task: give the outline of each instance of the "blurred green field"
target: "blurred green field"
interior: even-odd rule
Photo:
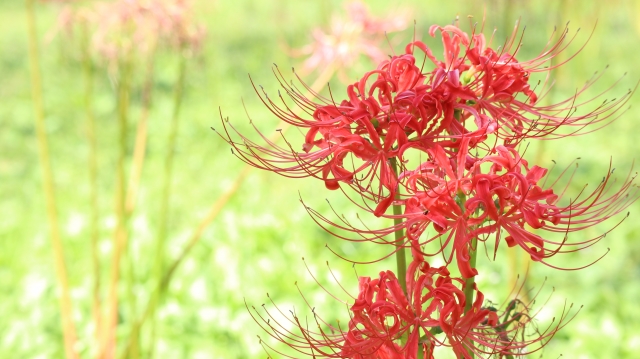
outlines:
[[[339,293],[325,267],[326,260],[353,294],[357,283],[353,268],[324,249],[326,242],[350,256],[367,249],[367,256],[385,252],[383,248],[354,246],[334,239],[315,225],[299,201],[299,195],[310,206],[326,214],[330,209],[324,198],[346,213],[350,203],[315,180],[293,180],[254,170],[177,271],[158,312],[156,358],[265,358],[257,336],[266,337],[250,316],[245,306],[268,304],[267,291],[283,310],[305,308],[294,281],[323,318],[349,321],[344,307],[326,296],[306,272],[302,256],[321,282]],[[220,111],[247,134],[251,131],[242,102],[258,127],[270,135],[278,122],[256,97],[247,74],[273,95],[279,86],[271,73],[273,62],[283,69],[301,66],[303,58],[291,58],[286,47],[301,48],[311,39],[311,29],[326,26],[333,15],[344,12],[341,1],[199,1],[195,3],[197,18],[208,28],[202,54],[188,65],[174,169],[167,256],[176,257],[199,222],[219,196],[232,186],[243,165],[210,127],[220,127]],[[25,6],[19,0],[0,2],[0,275],[0,358],[64,358],[57,288],[48,233],[31,102]],[[579,49],[596,27],[583,52],[555,73],[554,100],[568,97],[595,72],[610,66],[591,93],[595,94],[622,78],[609,97],[621,96],[639,80],[640,30],[638,1],[520,1],[494,0],[483,3],[458,0],[449,2],[400,0],[395,2],[369,1],[371,9],[377,16],[406,7],[415,21],[418,37],[426,39],[430,24],[448,24],[459,14],[465,27],[468,13],[479,21],[486,9],[486,32],[497,26],[496,39],[503,39],[518,17],[526,27],[521,58],[534,56],[543,48],[553,29],[571,21],[570,29],[583,28],[567,53]],[[585,308],[537,357],[596,358],[640,358],[640,241],[640,203],[633,204],[629,218],[591,250],[557,259],[552,263],[574,268],[591,262],[611,248],[600,262],[581,271],[559,271],[533,264],[528,285],[536,288],[547,276],[546,290],[556,289],[543,314],[552,318],[566,301]],[[91,294],[93,282],[89,241],[89,185],[87,131],[83,105],[83,79],[77,58],[78,43],[60,36],[49,38],[61,5],[38,3],[37,12],[47,127],[76,323],[81,341],[78,347],[84,358],[92,352]],[[135,284],[119,288],[123,299],[117,337],[127,338],[132,313],[144,309],[155,279],[152,271],[159,216],[159,202],[178,58],[167,52],[158,53],[145,166],[143,170],[138,205],[131,219],[131,252],[124,276]],[[640,149],[638,130],[639,106],[632,106],[619,120],[592,134],[545,143],[531,142],[525,158],[548,167],[554,159],[562,168],[579,156],[581,165],[570,189],[576,194],[585,183],[596,184],[607,173],[610,157],[620,178],[627,173]],[[114,224],[114,199],[117,126],[113,79],[97,69],[94,103],[98,124],[100,229],[103,283],[107,278]],[[514,273],[504,250],[499,251],[497,263],[480,256],[480,287],[503,301]],[[396,267],[392,259],[367,266],[357,266],[357,274],[375,276],[379,270]],[[133,147],[135,123],[142,109],[134,87],[131,105],[130,151]],[[411,40],[413,29],[389,35],[397,53]],[[579,235],[597,236],[618,222],[613,220]],[[336,77],[330,81],[334,97],[342,96],[345,85]],[[429,39],[439,57],[442,49],[436,40]],[[357,81],[359,72],[346,70],[350,80]],[[317,72],[303,78],[312,84]],[[362,69],[372,65],[362,56]],[[630,103],[635,104],[640,98],[636,93]]]

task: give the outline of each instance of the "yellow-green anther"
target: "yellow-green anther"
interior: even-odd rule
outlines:
[[[473,75],[468,71],[466,71],[461,74],[460,79],[461,83],[466,86],[467,85],[471,82],[472,78]]]

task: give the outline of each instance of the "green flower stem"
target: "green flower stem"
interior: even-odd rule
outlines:
[[[474,277],[468,278],[465,281],[464,293],[466,301],[464,311],[465,314],[470,311],[473,304],[473,298],[475,283],[475,275]],[[470,258],[469,263],[472,268],[476,268],[477,250],[477,238],[474,237],[471,241]],[[470,358],[473,359],[474,355],[473,350],[469,349]]]
[[[406,276],[407,265],[406,260],[406,252],[404,246],[404,231],[401,229],[394,232],[395,242],[397,249],[396,253],[397,275],[398,280],[405,295],[407,295]],[[394,225],[399,225],[403,222],[400,217],[402,214],[402,209],[401,205],[392,205],[394,217]],[[395,157],[390,159],[390,162],[397,179],[399,173],[398,162]],[[405,333],[399,340],[402,345],[408,340],[408,333]],[[395,199],[400,199],[399,189],[398,187],[395,197]]]
[[[406,271],[407,267],[406,256],[406,252],[404,248],[404,232],[401,228],[394,233],[395,239],[395,244],[398,249],[396,253],[397,276],[404,293],[407,294],[406,283]],[[394,203],[393,207],[394,221],[395,226],[402,224],[402,218],[399,217],[402,215],[402,209],[401,205],[395,205]],[[399,172],[397,160],[396,158],[391,158],[390,162],[396,176],[397,177]],[[396,192],[395,198],[400,200],[400,193]]]
[[[126,181],[125,164],[127,153],[128,126],[130,91],[130,80],[132,68],[131,58],[121,59],[118,68],[119,72],[117,90],[117,100],[119,132],[119,152],[116,165],[115,209],[117,222],[113,237],[113,253],[110,271],[110,283],[109,287],[106,314],[103,324],[102,338],[99,351],[100,355],[112,357],[116,348],[116,334],[119,303],[118,292],[121,270],[121,263],[127,247],[127,224],[128,218],[126,210]]]
[[[171,193],[171,184],[173,176],[173,170],[174,156],[178,131],[179,117],[183,96],[187,58],[185,54],[182,54],[180,61],[178,73],[178,79],[174,91],[174,107],[172,116],[170,132],[167,146],[168,152],[165,159],[165,168],[163,190],[160,211],[161,209],[160,229],[157,240],[156,258],[154,272],[154,276],[158,281],[158,285],[161,285],[163,272],[165,265],[165,245],[167,234],[167,230],[169,219],[169,205]],[[151,346],[150,351],[152,354],[155,346],[156,332],[156,328],[155,324],[156,318],[156,310],[162,295],[164,291],[154,291],[153,295],[158,297],[151,302]]]
[[[464,312],[465,314],[470,311],[473,304],[473,298],[475,283],[475,276],[465,280],[464,294],[465,296],[465,305]],[[469,251],[470,258],[469,263],[472,269],[476,268],[477,250],[477,238],[474,237],[471,241],[471,247]],[[466,196],[461,190],[456,197],[456,202],[460,207],[463,212],[463,214],[466,209],[465,205],[466,203]],[[469,352],[471,359],[473,359],[474,355],[473,351],[469,348]]]
[[[474,292],[475,276],[465,280],[465,289],[464,287],[465,300],[466,300],[464,312],[467,313],[471,308],[473,304],[473,296]],[[472,268],[476,268],[477,250],[477,238],[473,238],[471,241],[470,258],[469,263]]]
[[[146,72],[141,93],[142,108],[137,126],[135,142],[126,199],[126,214],[131,217],[136,207],[139,187],[146,156],[146,151],[148,127],[148,119],[151,105],[155,65],[155,61],[157,50],[157,43],[154,41],[151,45],[151,49],[146,57],[144,67]],[[132,318],[137,318],[137,303],[135,294],[133,288],[136,282],[135,263],[136,259],[134,258],[132,249],[129,248],[128,264],[129,268],[128,289],[129,294]],[[129,359],[134,359],[139,357],[139,343],[140,339],[136,330],[132,329],[136,326],[136,320],[132,320],[130,332],[137,334],[130,336],[129,340],[132,344],[132,348],[129,354]]]
[[[49,225],[49,234],[53,251],[55,272],[60,290],[60,307],[65,353],[66,358],[80,358],[76,349],[77,337],[76,328],[72,316],[73,310],[63,245],[60,233],[56,204],[53,174],[51,166],[43,105],[42,90],[42,82],[40,69],[36,23],[34,8],[34,0],[26,0],[26,7],[29,44],[29,53],[33,107],[35,120],[35,127],[38,145],[39,157],[43,180],[42,182]]]
[[[100,297],[101,277],[99,247],[99,222],[98,187],[98,169],[97,150],[96,121],[93,109],[93,93],[94,73],[90,53],[89,45],[90,41],[89,36],[89,30],[86,22],[82,22],[83,33],[82,42],[82,62],[85,81],[84,102],[87,124],[87,139],[89,143],[89,156],[88,160],[89,168],[90,195],[91,209],[90,229],[91,253],[94,280],[92,298],[92,312],[94,323],[96,329],[94,335],[95,339],[95,343],[99,343],[101,324],[101,301]]]
[[[160,225],[156,245],[157,243],[154,267],[154,277],[157,281],[152,293],[148,306],[138,320],[133,322],[130,332],[129,339],[122,356],[124,358],[137,357],[140,332],[143,326],[147,321],[151,321],[151,328],[149,357],[152,357],[153,352],[155,345],[156,329],[155,324],[155,313],[166,288],[165,277],[163,273],[165,266],[165,246],[169,217],[169,205],[171,194],[171,184],[173,176],[173,170],[174,156],[178,132],[179,116],[182,102],[186,72],[187,57],[182,55],[180,61],[177,80],[174,90],[174,107],[172,115],[171,124],[167,146],[168,151],[165,160],[165,170],[164,174],[160,208]]]

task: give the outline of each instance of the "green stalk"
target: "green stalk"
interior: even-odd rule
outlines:
[[[93,293],[93,315],[95,330],[95,341],[98,342],[100,336],[99,329],[101,325],[100,315],[101,311],[100,289],[101,285],[100,266],[99,252],[98,248],[99,240],[99,232],[98,179],[97,143],[96,130],[96,122],[92,105],[94,73],[92,67],[91,59],[89,49],[89,42],[87,24],[83,22],[82,55],[83,70],[85,81],[84,102],[88,127],[87,134],[90,150],[88,162],[89,162],[89,179],[91,190],[90,196],[91,210],[90,228],[92,269],[94,278]]]
[[[406,250],[402,247],[404,244],[404,231],[401,229],[394,232],[395,244],[398,249],[395,256],[396,257],[397,273],[398,279],[405,295],[407,294],[406,281],[406,271],[407,267],[406,258]],[[393,205],[393,213],[395,217],[394,220],[394,225],[400,225],[403,219],[399,217],[402,215],[402,205]],[[391,165],[397,178],[399,172],[397,160],[395,157],[390,159]],[[395,198],[400,200],[400,193],[396,192]]]
[[[471,310],[473,303],[474,298],[473,298],[475,283],[475,276],[470,278],[465,279],[465,284],[463,292],[465,296],[465,305],[464,312],[465,314]],[[474,237],[471,241],[471,247],[469,251],[470,258],[469,263],[472,269],[476,268],[477,250],[477,238]],[[465,212],[466,196],[461,190],[456,197],[456,201],[460,207],[463,212]],[[470,348],[468,351],[470,355],[471,359],[474,359],[474,353]]]
[[[163,189],[160,208],[160,225],[157,240],[157,244],[154,267],[154,274],[153,278],[157,278],[157,285],[152,292],[152,296],[146,309],[140,319],[133,324],[130,333],[130,338],[122,357],[128,358],[133,356],[138,352],[139,338],[141,328],[147,320],[152,320],[152,326],[150,356],[151,358],[155,343],[155,312],[164,290],[164,286],[165,278],[162,274],[165,266],[164,252],[169,218],[169,206],[171,191],[171,184],[173,176],[173,168],[175,148],[178,132],[179,116],[183,97],[183,93],[186,71],[186,58],[183,54],[181,58],[178,71],[178,77],[174,91],[174,109],[172,115],[169,137],[167,146],[168,152],[165,158],[165,170],[163,178]]]
[[[464,311],[465,314],[470,311],[473,304],[473,298],[475,283],[475,275],[474,277],[468,278],[465,281],[464,293],[466,301]],[[477,250],[477,238],[474,237],[471,241],[470,257],[470,261],[469,261],[471,268],[476,268]],[[471,359],[474,359],[474,353],[470,348],[468,351],[470,355]]]
[[[464,312],[467,313],[471,308],[473,304],[473,296],[474,292],[475,276],[465,280],[465,289],[464,287],[465,300],[466,300]],[[470,259],[469,263],[472,269],[476,268],[477,250],[477,238],[474,238],[471,240]]]
[[[136,206],[138,191],[145,160],[147,139],[148,135],[148,118],[151,105],[154,74],[154,63],[157,47],[155,41],[151,46],[151,51],[147,54],[146,63],[146,73],[142,91],[142,109],[137,126],[133,156],[133,160],[131,165],[129,182],[127,191],[125,207],[127,218],[131,217]],[[134,285],[136,281],[135,268],[135,260],[133,255],[133,251],[129,248],[130,252],[127,257],[128,273],[128,293],[130,305],[131,318],[137,318],[137,298],[134,292]],[[135,319],[131,321],[131,327],[130,332],[136,334],[129,337],[132,346],[129,354],[129,358],[139,358],[139,337],[135,327],[137,322]]]
[[[464,284],[464,295],[465,301],[464,310],[465,314],[471,310],[471,306],[473,306],[473,295],[476,279],[475,275],[473,277],[465,279]],[[476,267],[476,260],[478,256],[478,239],[474,237],[471,241],[471,248],[469,251],[469,256],[471,257],[469,260],[469,266],[470,264],[472,269]],[[473,351],[469,348],[469,355],[471,355],[471,359],[474,357]]]
[[[182,103],[186,70],[186,65],[187,59],[185,54],[182,54],[179,65],[177,82],[174,91],[174,107],[172,116],[170,132],[167,146],[168,150],[165,160],[165,168],[163,190],[161,201],[161,211],[155,263],[154,278],[158,278],[158,285],[162,284],[162,276],[165,264],[165,247],[169,217],[169,206],[171,194],[171,186],[173,175],[173,167],[176,143],[179,125],[179,116]],[[156,336],[156,310],[161,298],[163,291],[154,291],[153,293],[156,298],[151,303],[151,314],[150,312],[151,329],[150,357],[152,357],[155,346]]]
[[[62,240],[60,234],[56,204],[54,182],[50,159],[46,130],[42,92],[42,83],[40,69],[36,23],[33,0],[26,0],[27,21],[29,36],[29,53],[33,106],[40,164],[43,178],[42,184],[45,197],[46,210],[49,224],[49,234],[53,251],[55,272],[60,288],[60,306],[64,345],[66,358],[79,359],[75,345],[78,341],[74,322],[72,316],[73,311],[68,280],[67,270]]]
[[[404,247],[404,230],[401,229],[394,232],[395,242],[397,249],[395,256],[396,258],[397,272],[397,276],[401,287],[406,296],[407,295],[406,276],[407,265],[406,260],[406,252]],[[402,205],[392,205],[394,217],[394,225],[400,225],[403,219],[399,217],[402,215]],[[398,162],[394,156],[390,161],[390,162],[397,179],[399,173]],[[399,340],[402,345],[408,340],[408,333],[405,333]],[[400,199],[399,187],[395,195],[395,199]]]
[[[120,73],[118,77],[119,81],[117,86],[119,135],[119,153],[116,168],[116,183],[115,208],[117,223],[113,238],[113,252],[111,268],[111,280],[108,297],[107,317],[105,321],[100,353],[106,357],[113,357],[116,346],[116,332],[118,312],[118,284],[120,280],[120,274],[121,260],[126,247],[127,237],[127,217],[125,205],[126,182],[125,163],[127,148],[129,96],[130,88],[130,74],[131,66],[130,59],[122,60],[119,67]]]

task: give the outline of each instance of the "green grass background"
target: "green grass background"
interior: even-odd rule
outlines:
[[[300,259],[303,255],[320,281],[339,294],[323,263],[328,260],[344,285],[356,294],[354,270],[324,248],[325,242],[353,257],[361,254],[373,257],[385,250],[338,242],[316,226],[299,203],[299,193],[311,207],[327,214],[326,197],[340,212],[349,212],[349,202],[314,180],[292,180],[256,170],[251,174],[178,271],[163,302],[157,327],[159,340],[156,358],[265,358],[256,336],[266,337],[247,312],[244,301],[257,307],[268,300],[266,292],[287,311],[294,307],[301,313],[304,305],[294,281],[323,318],[349,321],[344,306],[328,298],[310,277]],[[247,77],[248,73],[272,95],[278,86],[270,71],[274,62],[284,69],[301,65],[302,59],[290,57],[282,44],[298,48],[309,42],[311,29],[326,26],[333,13],[343,13],[341,1],[197,1],[197,19],[208,27],[202,56],[189,64],[176,158],[167,256],[175,257],[207,209],[233,182],[243,165],[209,126],[220,127],[218,109],[241,129],[250,131],[242,100],[257,125],[269,135],[278,121],[260,104]],[[41,187],[31,104],[24,3],[14,0],[0,3],[0,358],[63,358],[58,300]],[[583,27],[571,49],[577,50],[598,23],[584,51],[557,72],[556,100],[570,95],[596,71],[609,68],[592,93],[604,89],[628,72],[609,98],[622,94],[640,79],[638,64],[640,42],[639,3],[625,0],[595,1],[412,1],[370,1],[374,15],[406,7],[416,21],[417,37],[426,38],[430,24],[448,24],[459,14],[465,27],[468,13],[480,20],[486,10],[486,29],[497,27],[496,39],[502,39],[518,17],[527,26],[521,58],[532,57],[543,47],[555,26]],[[587,251],[553,261],[569,268],[589,263],[610,248],[610,253],[598,263],[581,271],[557,271],[538,265],[531,266],[529,284],[534,288],[547,277],[546,290],[556,289],[543,314],[548,318],[559,312],[565,300],[585,308],[542,352],[545,358],[640,358],[640,259],[638,202],[631,207],[631,217],[603,241]],[[90,310],[92,281],[89,248],[89,189],[87,129],[82,105],[83,81],[76,59],[77,44],[58,37],[49,42],[43,40],[53,26],[60,6],[39,4],[37,9],[44,88],[45,109],[61,222],[82,354],[90,352],[91,325]],[[161,182],[178,57],[166,52],[159,55],[150,123],[148,148],[138,206],[132,218],[132,257],[134,268],[136,306],[141,307],[149,296]],[[572,187],[574,193],[585,183],[596,184],[605,175],[611,157],[621,177],[629,170],[640,146],[638,131],[639,106],[633,106],[620,120],[593,134],[545,143],[532,142],[525,157],[547,167],[553,159],[565,166],[578,156],[581,164]],[[99,122],[101,238],[105,265],[110,256],[110,237],[114,225],[113,200],[117,124],[114,92],[104,71],[98,75],[94,103]],[[497,263],[480,256],[480,285],[499,302],[504,299],[512,269],[506,263],[505,251],[500,251]],[[374,276],[379,270],[396,267],[390,259],[370,266],[357,266],[358,274]],[[120,314],[119,337],[127,337],[130,312]],[[615,220],[572,237],[600,234],[614,224]],[[412,29],[391,36],[393,44],[411,40]],[[332,78],[333,96],[340,97],[345,85]],[[141,101],[133,96],[131,117],[136,120]],[[438,56],[441,52],[438,42],[429,38]],[[346,71],[354,82],[360,74]],[[304,78],[313,83],[314,73]],[[129,300],[123,287],[124,304]]]

